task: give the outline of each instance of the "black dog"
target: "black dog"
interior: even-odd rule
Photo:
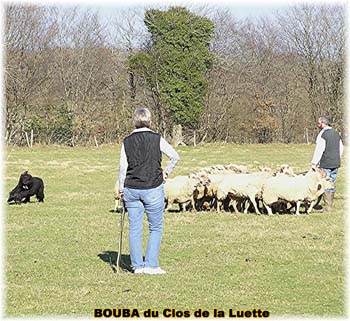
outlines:
[[[30,202],[30,197],[35,195],[39,202],[44,202],[44,184],[42,179],[38,177],[33,177],[26,171],[20,175],[19,181],[16,187],[9,193],[9,197],[7,201],[9,203],[13,201],[17,204],[25,203]]]

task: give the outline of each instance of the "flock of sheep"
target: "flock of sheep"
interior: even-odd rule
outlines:
[[[287,164],[283,165],[274,173],[269,167],[260,168],[259,172],[249,173],[248,168],[243,165],[230,164],[207,167],[186,176],[178,176],[174,178],[169,178],[164,185],[165,199],[165,210],[169,210],[174,204],[179,204],[180,211],[184,211],[188,208],[197,211],[207,210],[243,212],[253,212],[257,214],[266,213],[270,215],[274,213],[294,213],[299,215],[301,203],[305,206],[306,213],[309,214],[326,189],[332,188],[333,184],[323,171],[318,169],[311,169],[305,173],[296,175],[291,167]],[[117,192],[118,182],[115,187]]]
[[[323,193],[325,189],[333,187],[333,183],[322,170],[311,169],[305,174],[296,175],[288,164],[282,165],[275,173],[268,167],[260,168],[259,172],[249,173],[247,166],[232,164],[227,165],[215,166],[204,168],[187,176],[179,176],[167,180],[164,186],[166,206],[167,211],[174,203],[178,203],[181,210],[185,210],[187,204],[195,210],[232,210],[246,213],[253,210],[257,215],[266,212],[270,215],[274,212],[284,213],[289,212],[295,207],[295,214],[300,214],[300,207],[303,202],[309,214],[319,198]]]

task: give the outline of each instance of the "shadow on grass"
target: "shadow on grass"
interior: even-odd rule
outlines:
[[[168,209],[170,210],[167,210],[167,212],[172,213],[184,213],[180,210],[172,209]]]
[[[43,202],[39,202],[35,200],[32,200],[32,201],[17,203],[13,201],[14,202],[10,201],[12,202],[7,202],[7,205],[12,206],[18,206],[30,204],[36,203],[40,204],[41,203],[45,203]]]
[[[110,213],[117,214],[121,214],[122,213],[122,209],[120,208],[116,208],[118,209],[113,209],[109,210]]]
[[[112,251],[104,251],[104,252],[97,255],[101,260],[109,264],[112,269],[115,273],[116,267],[118,252]],[[128,272],[132,272],[131,264],[130,255],[122,254],[121,256],[120,263],[120,267],[123,269],[127,270]]]

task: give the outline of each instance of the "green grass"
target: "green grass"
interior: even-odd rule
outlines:
[[[20,173],[25,170],[45,180],[45,203],[37,203],[34,197],[29,205],[5,205],[5,315],[10,316],[93,316],[94,308],[136,308],[142,311],[149,308],[161,311],[166,308],[194,311],[200,308],[208,310],[221,309],[228,315],[228,309],[251,310],[255,308],[270,311],[271,316],[283,316],[344,317],[346,313],[345,296],[345,167],[341,168],[338,178],[335,209],[332,213],[313,213],[308,216],[281,215],[267,216],[209,212],[195,213],[165,213],[165,223],[160,258],[161,266],[169,273],[161,276],[122,274],[113,273],[108,261],[115,258],[118,247],[118,233],[119,215],[111,212],[114,206],[113,191],[118,169],[120,146],[103,146],[99,148],[72,148],[56,147],[8,148],[5,158],[5,196],[16,185]],[[314,145],[243,145],[209,144],[203,146],[178,148],[181,160],[171,176],[187,174],[207,165],[234,163],[247,165],[253,170],[262,165],[273,167],[289,162],[297,173],[306,170],[312,157]],[[124,237],[124,260],[129,254],[127,238],[128,225],[126,221]],[[147,224],[145,220],[144,230],[147,237]]]

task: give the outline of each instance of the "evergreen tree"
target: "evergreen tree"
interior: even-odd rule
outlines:
[[[141,79],[152,94],[155,108],[165,124],[159,126],[161,130],[178,123],[188,128],[196,128],[202,111],[208,82],[205,77],[213,62],[213,56],[209,50],[211,36],[214,30],[214,25],[209,19],[195,15],[185,8],[175,7],[167,11],[153,10],[146,11],[144,21],[151,35],[151,40],[147,49],[132,56],[129,61],[129,66],[133,74]]]

